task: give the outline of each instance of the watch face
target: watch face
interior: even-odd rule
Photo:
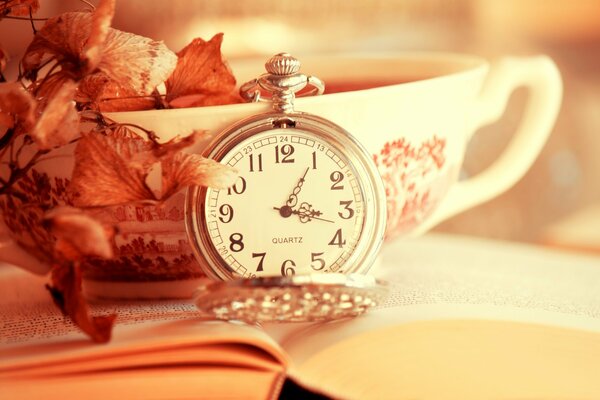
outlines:
[[[371,226],[365,229],[366,215],[374,202],[369,197],[372,182],[357,170],[356,165],[360,160],[339,142],[330,140],[313,132],[295,127],[283,127],[270,129],[247,135],[239,135],[237,141],[229,143],[218,157],[219,161],[236,169],[240,175],[234,185],[227,189],[202,189],[198,199],[202,205],[198,210],[197,223],[203,228],[201,254],[219,278],[241,277],[280,276],[325,272],[351,272],[349,263],[360,248],[365,247],[365,231],[372,232]]]

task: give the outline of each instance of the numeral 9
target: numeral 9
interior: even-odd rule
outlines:
[[[234,215],[234,211],[231,205],[227,204],[222,204],[219,208],[219,213],[220,215],[219,220],[224,223],[228,223],[232,220]]]

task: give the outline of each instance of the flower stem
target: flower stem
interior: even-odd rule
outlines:
[[[1,150],[7,146],[11,141],[15,134],[15,128],[11,128],[6,131],[2,137],[0,137],[0,150]]]
[[[9,19],[20,20],[40,21],[46,21],[50,18],[35,18],[29,17],[11,16],[5,16],[1,18]],[[34,35],[36,32],[34,27],[34,29]]]
[[[0,188],[0,195],[7,194],[11,192],[12,185],[28,172],[35,164],[41,156],[47,154],[50,150],[38,150],[34,156],[29,160],[25,166],[21,168],[11,169],[11,173],[9,178],[5,185]]]
[[[33,16],[33,12],[32,7],[29,7],[29,18],[32,29],[34,36],[37,34],[37,30],[35,26]]]

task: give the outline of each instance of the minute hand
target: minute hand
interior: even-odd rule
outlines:
[[[319,220],[327,222],[334,223],[334,221],[316,216],[312,211],[310,212],[303,211],[299,210],[292,210],[292,214],[294,214],[299,215],[300,219],[301,222],[305,223],[310,221],[313,219]],[[320,212],[316,211],[317,215],[320,215]]]
[[[308,212],[304,210],[290,210],[290,214],[294,214],[299,216],[301,221],[301,222],[305,223],[310,221],[313,219],[334,223],[334,221],[323,218],[316,216],[322,214],[318,211],[314,211],[314,213]],[[278,207],[273,207],[273,209],[280,211],[282,209]]]
[[[308,222],[314,219],[320,220],[333,223],[333,221],[327,219],[321,218],[322,212],[313,209],[311,204],[303,202],[297,210],[292,210],[292,214],[295,214],[299,216],[301,222],[304,223]]]

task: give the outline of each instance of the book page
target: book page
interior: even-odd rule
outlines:
[[[600,257],[589,256],[514,243],[447,235],[430,235],[420,238],[395,242],[384,247],[382,267],[377,271],[377,275],[393,283],[393,295],[383,307],[423,304],[465,304],[505,306],[548,311],[594,318],[600,317]]]
[[[38,276],[8,265],[0,265],[0,336],[0,345],[16,344],[22,342],[43,341],[61,337],[80,337],[82,334],[68,318],[64,317],[52,301],[49,292],[45,289],[46,277]],[[196,318],[195,307],[191,301],[174,300],[170,301],[132,301],[124,302],[92,301],[92,307],[96,315],[118,313],[118,325],[133,325],[153,321],[187,319]]]
[[[283,338],[281,343],[294,362],[290,375],[307,385],[319,387],[347,399],[411,398],[599,398],[600,382],[597,378],[600,360],[600,258],[558,252],[535,247],[444,235],[429,235],[418,239],[399,241],[384,248],[381,266],[377,272],[378,276],[391,282],[391,295],[387,302],[359,318],[306,327]]]
[[[600,331],[600,258],[550,250],[545,248],[466,237],[430,234],[420,238],[400,240],[383,247],[381,266],[375,272],[379,278],[389,281],[392,292],[388,300],[377,309],[360,318],[323,325],[312,325],[281,339],[281,344],[298,364],[319,350],[346,338],[383,327],[416,321],[443,319],[487,319],[506,320],[553,325],[570,328]]]
[[[111,370],[100,373],[80,375],[63,375],[38,379],[34,382],[15,379],[0,382],[2,395],[5,399],[76,399],[95,400],[118,399],[136,400],[159,399],[220,399],[224,400],[239,399],[257,400],[276,399],[285,378],[283,374],[270,371],[214,365],[206,366],[191,365],[167,369],[133,369]]]
[[[200,319],[192,302],[179,300],[143,301],[104,301],[91,304],[94,315],[117,312],[118,316],[111,342],[101,345],[93,343],[59,312],[44,287],[45,279],[11,267],[3,267],[0,272],[0,378],[12,375],[42,375],[48,373],[79,373],[118,368],[157,367],[175,364],[217,365],[282,371],[289,360],[281,349],[262,329],[238,322],[207,321]]]
[[[307,359],[292,372],[303,383],[319,387],[344,399],[536,399],[596,399],[600,397],[600,381],[597,374],[600,369],[600,335],[596,332],[567,329],[558,327],[499,320],[458,320],[453,319],[411,322],[367,332],[336,343]]]

